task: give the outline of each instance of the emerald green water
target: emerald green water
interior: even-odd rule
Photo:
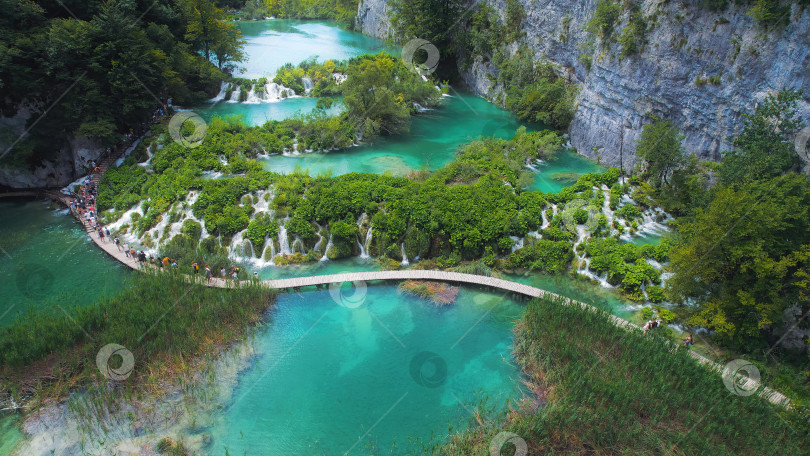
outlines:
[[[0,283],[4,284],[0,289],[0,326],[6,326],[29,309],[47,309],[52,301],[58,298],[58,305],[69,314],[73,308],[93,303],[101,294],[113,292],[121,286],[128,273],[125,267],[94,246],[78,223],[64,210],[53,210],[41,201],[24,202],[0,202]]]
[[[272,324],[257,337],[257,359],[241,376],[232,398],[207,432],[213,436],[210,453],[236,455],[371,454],[371,445],[386,453],[396,444],[394,454],[419,453],[419,443],[409,442],[409,436],[428,441],[432,435],[445,436],[448,426],[466,422],[472,417],[469,411],[484,399],[501,408],[509,398],[519,398],[519,373],[511,361],[511,329],[523,312],[522,306],[497,294],[462,287],[455,304],[441,309],[420,298],[399,294],[395,285],[368,286],[364,299],[355,301],[359,288],[342,290],[347,306],[339,305],[325,289],[281,296],[271,316]]]

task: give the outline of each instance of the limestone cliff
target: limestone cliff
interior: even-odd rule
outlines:
[[[593,38],[583,29],[596,7],[596,0],[519,0],[526,12],[526,43],[539,59],[546,59],[561,66],[565,72],[581,89],[575,117],[569,131],[572,145],[581,153],[607,164],[618,165],[622,139],[624,143],[624,167],[631,167],[635,160],[634,149],[643,125],[649,122],[649,114],[672,121],[683,129],[685,149],[705,159],[719,160],[722,152],[730,148],[730,139],[742,126],[742,114],[751,111],[758,100],[770,91],[792,88],[804,90],[803,115],[810,120],[810,9],[793,5],[790,22],[784,29],[766,31],[746,14],[747,7],[730,6],[727,10],[716,13],[699,6],[697,1],[642,0],[640,6],[652,27],[646,34],[646,43],[640,53],[621,59],[617,42],[604,47],[597,41],[586,54],[592,62],[589,69],[581,55]],[[385,0],[363,0],[357,26],[364,32],[377,37],[388,35]],[[496,101],[501,100],[498,89],[487,76],[498,69],[479,61],[461,75],[473,91]],[[504,16],[506,0],[487,0]],[[624,12],[616,29],[618,34],[627,23],[628,13]],[[711,76],[719,77],[719,83],[704,83]]]

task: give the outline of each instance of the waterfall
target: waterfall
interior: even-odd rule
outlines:
[[[295,92],[291,89],[285,87],[276,83],[268,83],[265,87],[265,93],[266,95],[264,100],[268,102],[276,102],[282,100],[285,98],[295,97]]]
[[[401,250],[402,260],[401,265],[404,266],[408,266],[409,264],[404,245],[404,241],[402,244],[401,242]]]
[[[326,247],[324,250],[324,253],[320,260],[321,261],[327,261],[329,260],[328,255],[328,253],[332,246],[332,234],[330,233]]]
[[[220,101],[224,99],[227,91],[228,84],[224,80],[221,84],[221,88],[219,93],[218,94],[218,95],[211,99],[209,101],[213,103]]]
[[[266,251],[268,247],[270,250],[270,254],[269,258],[270,258],[267,264],[271,265],[275,265],[274,263],[274,259],[276,255],[275,246],[275,244],[272,238],[270,238],[265,242],[266,248],[265,246],[264,252],[266,255]],[[269,246],[267,246],[268,244],[269,242]]]
[[[314,246],[313,247],[313,251],[321,251],[321,246],[324,240],[324,238],[321,232],[323,229],[321,225],[320,225],[316,222],[314,222],[317,227],[316,234],[318,236],[318,240]]]
[[[578,263],[576,271],[579,274],[594,280],[598,281],[603,288],[615,288],[607,280],[607,273],[602,278],[589,269],[591,259],[587,257],[585,251],[581,254],[577,253],[577,248],[585,239],[588,234],[587,228],[583,226],[577,226],[577,233],[578,236],[573,248],[575,257]]]
[[[235,86],[233,92],[232,90],[231,97],[226,101],[229,103],[238,103],[241,90],[241,87],[237,85],[238,86]]]
[[[602,189],[604,192],[604,196],[605,196],[602,210],[607,220],[607,227],[610,234],[612,236],[616,230],[613,228],[614,216],[614,211],[610,207],[610,189],[605,185],[603,185]]]
[[[300,247],[300,253],[305,253],[305,247],[302,240],[297,236],[296,235],[296,239],[293,241],[291,250],[295,253],[297,252]]]
[[[541,229],[545,229],[549,227],[550,226],[550,222],[546,214],[546,209],[544,208],[541,214],[542,216],[542,220]]]
[[[312,89],[314,88],[314,84],[311,78],[307,77],[302,77],[302,83],[304,87],[305,91],[305,94],[309,94]]]
[[[279,229],[279,235],[278,233],[279,243],[280,249],[279,254],[284,255],[291,255],[291,250],[287,234],[287,230],[285,225],[281,225]],[[286,224],[287,219],[283,220]]]
[[[524,246],[524,237],[511,236],[510,237],[513,241],[513,245],[511,249],[512,253]]]
[[[358,245],[360,249],[360,258],[370,258],[368,251],[372,238],[372,230],[373,226],[369,224],[364,238],[362,242],[358,240]],[[365,223],[368,219],[368,216],[365,212],[358,218],[357,223],[359,233],[362,233],[364,221]]]
[[[251,87],[250,92],[249,90],[247,98],[244,103],[249,104],[258,104],[261,102],[261,98],[257,95],[253,87]]]

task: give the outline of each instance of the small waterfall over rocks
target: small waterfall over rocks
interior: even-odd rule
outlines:
[[[309,94],[314,87],[314,84],[311,78],[307,77],[302,77],[302,83],[304,87],[305,91],[305,94]]]
[[[279,226],[279,235],[278,233],[279,241],[279,255],[291,255],[292,253],[287,233],[286,224],[289,218],[284,218],[284,224]]]
[[[358,234],[363,241],[358,240],[358,245],[360,249],[360,258],[369,258],[370,256],[368,252],[372,238],[373,225],[369,224],[364,236],[363,235],[363,224],[369,220],[368,216],[365,212],[358,218],[357,222],[358,230],[359,230]]]
[[[401,265],[403,266],[407,266],[410,264],[409,263],[405,249],[404,243],[405,242],[401,243],[401,252],[402,258]]]
[[[228,85],[227,81],[226,83],[224,80],[221,84],[220,92],[213,98],[208,101],[213,102],[215,103],[224,99],[227,91]]]
[[[323,255],[320,260],[322,262],[327,261],[329,260],[328,255],[329,250],[331,249],[333,245],[332,240],[332,234],[330,233]]]

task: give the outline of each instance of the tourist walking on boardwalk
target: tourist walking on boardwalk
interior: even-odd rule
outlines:
[[[206,265],[205,268],[205,273],[207,280],[208,284],[209,282],[209,285],[212,279],[212,273],[211,269],[209,265]]]
[[[684,340],[684,344],[687,348],[688,347],[695,344],[694,343],[693,337],[691,333],[689,333],[688,337]]]
[[[114,242],[118,249],[119,252],[121,250],[120,239],[117,237],[115,237]]]
[[[105,236],[104,231],[103,229],[99,227],[97,231],[98,231],[98,234],[100,241],[105,242]]]
[[[224,281],[227,277],[226,273],[226,269],[223,267],[222,267],[220,272],[221,276],[221,277]]]
[[[197,276],[199,271],[199,265],[195,262],[193,262],[192,267],[194,275]]]
[[[125,243],[123,246],[123,251],[124,249],[125,256],[129,257],[129,248],[127,244]]]

